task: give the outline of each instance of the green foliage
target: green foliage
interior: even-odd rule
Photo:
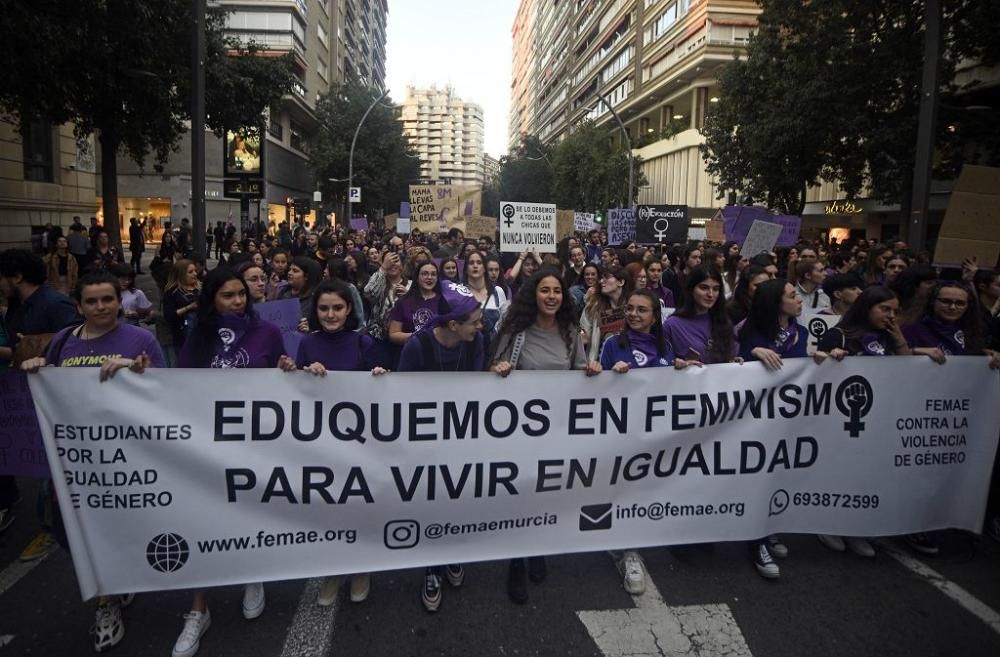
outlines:
[[[628,183],[629,156],[626,149],[617,145],[616,141],[605,126],[600,127],[586,120],[556,146],[552,159],[554,174],[554,198],[559,207],[584,211],[629,206]],[[634,157],[635,186],[642,186],[645,182],[640,166],[640,158]]]
[[[57,0],[0,0],[0,15],[4,16],[4,39],[0,41],[0,111],[16,117],[47,120],[55,124],[74,122],[78,137],[98,132],[104,153],[124,153],[141,166],[152,152],[157,163],[164,163],[185,131],[184,121],[190,117],[190,90],[192,66],[192,3],[188,0],[76,0],[68,3]],[[253,58],[257,50],[252,44],[244,48],[223,35],[224,15],[218,10],[212,10],[206,22],[206,108],[209,126],[220,135],[224,127],[259,126],[261,112],[290,90],[291,81],[290,58]],[[118,240],[115,158],[103,157],[104,188],[105,219],[113,240]],[[241,54],[242,58],[229,57],[230,52]]]
[[[551,149],[534,136],[527,135],[514,153],[501,157],[499,183],[501,200],[516,202],[549,203],[553,202],[553,174],[551,162]]]
[[[387,97],[374,106],[362,125],[356,142],[353,164],[354,186],[362,187],[362,203],[354,206],[354,211],[370,213],[379,208],[394,213],[402,200],[408,200],[408,186],[419,181],[420,161],[410,147],[398,118],[398,111]],[[350,147],[356,129],[365,112],[381,92],[351,81],[334,87],[317,102],[317,116],[320,126],[309,150],[316,176],[325,198],[339,199],[341,205],[346,202]],[[329,182],[331,177],[345,182]]]
[[[839,0],[803,3],[799,0],[761,0],[760,28],[749,44],[746,60],[734,60],[720,74],[721,98],[706,117],[704,154],[708,171],[718,178],[720,195],[733,189],[785,212],[801,213],[807,186],[818,185],[821,180],[838,180],[849,197],[870,186],[874,196],[890,203],[907,197],[914,164],[924,40],[922,0],[889,0],[867,3]],[[997,57],[991,28],[982,29],[980,22],[996,11],[975,0],[945,2],[940,78],[943,103],[962,104],[953,100],[956,63],[964,56]],[[963,149],[952,145],[950,161],[938,160],[943,167],[954,166]],[[939,144],[957,139],[940,124]]]

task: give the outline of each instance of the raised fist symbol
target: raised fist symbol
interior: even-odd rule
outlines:
[[[845,402],[849,409],[852,420],[859,419],[862,414],[862,410],[868,401],[868,394],[865,386],[860,383],[852,383],[845,389],[844,396]]]
[[[871,409],[873,402],[873,391],[868,381],[862,377],[855,375],[842,382],[836,393],[836,401],[838,409],[849,418],[844,427],[852,438],[857,438],[865,427],[861,420]]]

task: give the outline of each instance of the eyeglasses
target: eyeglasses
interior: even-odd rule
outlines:
[[[968,302],[964,300],[951,299],[937,298],[935,301],[949,307],[961,308],[965,308],[968,306]]]

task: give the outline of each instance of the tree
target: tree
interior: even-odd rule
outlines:
[[[377,210],[398,208],[400,202],[409,199],[409,184],[418,182],[420,175],[420,160],[411,148],[398,119],[398,110],[387,96],[373,108],[361,126],[354,152],[353,169],[354,181],[350,184],[363,189],[361,209],[371,215]],[[318,100],[316,112],[320,127],[311,145],[310,152],[318,183],[328,198],[337,199],[340,205],[346,206],[347,201],[350,147],[355,131],[365,112],[381,92],[364,86],[357,82],[347,82],[335,86]],[[343,182],[329,182],[330,177]]]
[[[553,174],[551,160],[552,150],[533,135],[523,137],[521,144],[515,152],[500,158],[500,169],[499,184],[501,200],[515,202],[552,203]]]
[[[860,4],[847,0],[804,3],[799,0],[762,0],[758,31],[751,40],[745,60],[733,60],[720,75],[720,100],[706,117],[704,155],[709,173],[719,178],[720,198],[726,190],[737,190],[780,210],[797,214],[804,208],[806,187],[835,179],[852,198],[868,186],[875,197],[890,203],[902,201],[906,211],[914,163],[924,39],[923,0],[888,0]],[[955,0],[944,4],[944,39],[940,69],[942,101],[956,105],[955,67],[963,57],[995,58],[997,48],[990,29],[981,27],[993,10],[974,0]],[[939,146],[951,141],[951,158],[939,159],[939,172],[959,165],[964,148],[955,146],[956,135],[946,131],[943,120],[937,130]],[[983,140],[984,134],[969,130],[960,137],[964,140]]]
[[[5,34],[0,46],[0,59],[4,64],[0,79],[0,110],[19,123],[39,119],[58,124],[74,122],[77,138],[98,132],[102,156],[102,190],[105,224],[113,242],[120,243],[117,194],[116,154],[123,153],[142,166],[150,153],[160,166],[175,149],[186,128],[184,121],[190,117],[193,12],[191,0],[78,0],[69,4],[55,0],[0,0],[0,12],[4,17]],[[261,58],[254,43],[243,45],[224,34],[224,11],[211,9],[206,22],[206,122],[219,137],[227,129],[258,128],[264,108],[275,104],[292,88],[291,57]]]
[[[591,121],[585,121],[555,147],[553,158],[555,202],[561,207],[590,211],[602,210],[615,207],[629,207],[631,198],[628,192],[629,176],[629,157],[626,149],[617,145],[606,127],[600,127]],[[635,156],[632,163],[636,171],[634,184],[638,187],[646,183],[641,170],[641,159]]]

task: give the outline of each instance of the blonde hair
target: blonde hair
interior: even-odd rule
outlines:
[[[187,259],[178,259],[168,273],[166,285],[163,291],[167,292],[180,287],[186,276],[189,266],[195,265],[194,261]]]

